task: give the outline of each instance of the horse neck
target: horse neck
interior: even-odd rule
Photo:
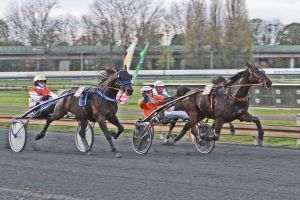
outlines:
[[[118,91],[116,88],[116,80],[114,79],[109,79],[107,80],[102,84],[100,88],[101,88],[102,92],[107,96],[113,99],[115,99],[117,95]]]
[[[246,70],[241,76],[241,77],[234,82],[233,83],[231,86],[232,86],[230,90],[230,92],[233,96],[238,97],[243,97],[247,96],[248,92],[249,92],[250,86],[242,86],[245,85],[246,85],[250,83],[249,78],[250,75],[248,70]],[[234,86],[235,85],[241,85],[241,86],[234,87]]]

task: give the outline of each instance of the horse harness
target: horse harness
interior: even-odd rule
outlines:
[[[232,86],[227,86],[225,91],[225,95],[229,97],[232,101],[243,102],[248,102],[250,99],[249,95],[248,95],[244,97],[237,97],[230,92],[231,87],[234,87]],[[219,89],[225,86],[218,85],[214,85],[213,89],[212,90],[209,95],[210,109],[211,112],[215,111],[214,110],[214,98],[215,98],[217,94]],[[247,85],[235,85],[238,86],[242,87],[245,86],[249,86]]]
[[[96,121],[91,117],[91,115],[86,108],[89,96],[94,93],[97,93],[99,96],[107,101],[112,102],[112,103],[117,102],[117,103],[121,100],[119,99],[114,99],[107,96],[100,88],[101,87],[87,87],[85,88],[80,88],[77,90],[81,89],[82,90],[80,95],[78,95],[79,99],[78,103],[80,107],[82,107],[84,114],[88,120],[92,121]],[[118,88],[111,87],[108,87],[116,90],[120,90],[119,87],[120,88],[129,84],[131,84],[131,81],[124,81],[117,84]],[[121,98],[124,92],[123,92],[120,98]]]

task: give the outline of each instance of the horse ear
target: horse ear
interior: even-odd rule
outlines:
[[[247,67],[250,68],[253,66],[248,62],[246,62]]]
[[[127,71],[127,65],[124,65],[123,69]]]
[[[254,65],[256,68],[260,68],[260,66],[256,63],[254,63]]]
[[[250,63],[246,62],[247,67],[251,70],[253,69],[253,67]]]

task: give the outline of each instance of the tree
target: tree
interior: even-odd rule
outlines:
[[[140,45],[144,44],[148,41],[152,44],[157,44],[161,37],[160,28],[162,27],[161,22],[163,15],[163,10],[158,4],[154,4],[152,0],[125,0],[127,1],[119,0],[95,0],[91,6],[90,5],[91,14],[84,17],[84,22],[87,30],[97,36],[102,44],[107,43],[111,46],[118,44],[126,48],[136,36],[138,39]]]
[[[276,39],[279,32],[283,27],[283,26],[279,20],[264,20],[256,18],[251,20],[250,19],[250,24],[252,32],[253,38],[253,44],[256,45],[265,45],[269,44],[273,45],[276,43]]]
[[[205,60],[206,56],[205,54],[204,45],[207,44],[205,35],[206,28],[205,23],[206,25],[206,5],[204,0],[190,0],[187,4],[187,8],[186,27],[185,48],[187,52],[187,65],[191,68],[198,68],[202,66],[205,66]]]
[[[225,8],[224,29],[225,30],[224,37],[224,43],[221,50],[224,65],[223,67],[227,68],[238,67],[243,66],[246,62],[250,60],[252,52],[252,37],[251,32],[250,25],[248,21],[248,17],[246,5],[245,0],[226,0]]]
[[[210,49],[210,58],[212,62],[210,65],[213,65],[210,67],[216,66],[220,66],[222,62],[221,63],[220,53],[219,49],[220,50],[222,42],[222,10],[223,6],[222,4],[222,0],[212,0],[210,4],[210,12],[208,24],[208,29],[206,33],[207,37],[207,41],[209,45]]]
[[[185,37],[183,33],[181,34],[175,34],[172,39],[171,41],[171,45],[184,45],[185,41],[185,39],[184,41]]]
[[[134,22],[134,28],[136,31],[136,36],[138,40],[141,45],[145,45],[148,42],[153,45],[157,45],[160,44],[160,41],[162,37],[163,21],[163,19],[165,12],[163,8],[152,0],[145,1],[137,0],[135,4],[134,5],[134,9],[136,14]]]
[[[186,4],[182,2],[181,4],[177,3],[173,3],[170,8],[168,13],[165,14],[164,20],[165,28],[165,32],[168,32],[171,37],[171,44],[174,45],[179,44],[184,46],[184,42],[186,33],[185,27],[186,29]]]
[[[300,45],[300,23],[293,23],[284,27],[284,28],[278,35],[278,40],[280,45]]]
[[[159,69],[164,70],[168,70],[173,68],[175,63],[175,61],[173,57],[172,58],[172,53],[173,53],[171,48],[164,48],[162,51],[161,56],[158,61],[159,67]]]
[[[66,15],[61,17],[61,33],[59,37],[59,38],[61,42],[60,44],[69,45],[69,44],[73,45],[77,43],[78,36],[80,39],[80,37],[82,33],[81,22],[75,17],[71,15]]]
[[[8,41],[8,26],[6,22],[2,20],[0,20],[0,42],[3,43],[7,41]]]
[[[222,18],[221,20],[222,1],[220,0],[212,0],[210,5],[210,9],[209,24],[207,35],[208,35],[207,39],[211,48],[212,51],[219,49],[222,39]]]
[[[16,2],[8,9],[8,13],[6,17],[9,27],[10,31],[10,35],[18,41],[24,41],[25,45],[38,46],[43,46],[47,49],[50,49],[58,43],[60,42],[59,37],[61,30],[61,23],[59,19],[51,18],[50,15],[55,8],[57,4],[57,0],[24,0],[20,5]]]

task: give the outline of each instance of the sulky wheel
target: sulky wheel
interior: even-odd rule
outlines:
[[[137,122],[133,133],[132,144],[134,151],[139,154],[146,154],[149,150],[151,146],[153,138],[154,131],[152,126],[148,123],[141,122]]]
[[[210,153],[214,148],[215,144],[215,140],[213,139],[215,135],[214,132],[214,130],[209,124],[205,123],[198,123],[197,126],[197,137],[195,137],[196,142],[195,145],[197,149],[200,153]]]
[[[21,152],[24,148],[26,144],[27,139],[27,135],[26,126],[22,121],[17,120],[13,120],[9,130],[9,144],[11,149],[15,152]]]
[[[75,134],[75,143],[78,150],[82,152],[86,152],[91,150],[94,140],[94,136],[93,127],[89,124],[87,125],[85,133],[85,138],[87,142],[87,149],[85,146],[81,137],[79,133],[81,128],[82,127],[78,124]]]

